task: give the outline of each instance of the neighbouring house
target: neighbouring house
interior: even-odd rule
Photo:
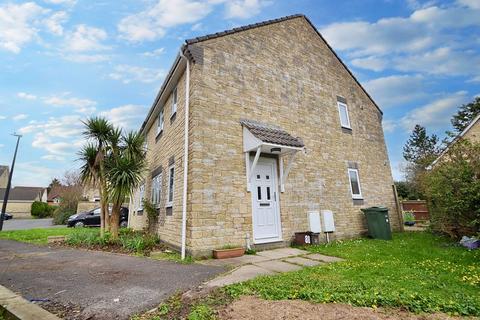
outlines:
[[[9,173],[9,167],[7,166],[2,166],[4,165],[0,166],[0,188],[6,188],[8,183]]]
[[[309,231],[309,212],[333,211],[335,230],[329,237],[340,239],[360,236],[366,232],[366,222],[360,208],[380,205],[389,207],[391,225],[395,229],[399,227],[399,218],[392,189],[393,181],[382,126],[382,112],[372,99],[308,19],[302,15],[293,15],[187,40],[175,60],[141,128],[146,138],[146,156],[149,166],[145,181],[131,200],[129,225],[137,229],[145,227],[147,219],[140,199],[149,198],[157,209],[159,217],[157,230],[161,239],[177,249],[186,244],[186,252],[196,256],[211,255],[211,250],[227,245],[254,246],[258,249],[289,245],[295,232]]]
[[[9,197],[7,205],[6,212],[13,214],[15,218],[31,217],[31,204],[35,201],[47,202],[47,189],[43,187],[32,187],[18,186],[10,189]],[[6,188],[0,188],[0,205],[2,205],[5,194]]]
[[[98,189],[94,187],[89,186],[75,185],[68,186],[60,185],[54,185],[48,194],[48,203],[52,205],[59,205],[62,200],[62,196],[69,193],[68,197],[71,198],[76,194],[78,199],[77,212],[82,212],[89,211],[98,207],[99,207],[100,198]]]
[[[451,146],[457,142],[462,139],[467,139],[473,142],[480,142],[480,114],[473,119],[470,123],[461,133],[456,136],[448,146],[448,147],[444,149],[435,161],[427,168],[432,169],[436,164],[440,162],[446,157],[448,157],[448,152]]]

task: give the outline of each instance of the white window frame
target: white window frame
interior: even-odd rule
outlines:
[[[358,169],[350,168],[348,168],[348,180],[350,189],[352,196],[353,199],[362,200],[363,198],[362,192],[360,179]],[[358,184],[359,194],[355,194],[353,193],[352,182],[350,176],[350,172],[354,172],[356,176]]]
[[[137,210],[135,211],[141,211],[144,209],[143,206],[143,201],[145,193],[145,184],[141,184],[139,187],[138,191],[137,206]]]
[[[157,135],[158,135],[163,132],[164,128],[164,110],[162,109],[159,114],[158,116],[157,131]]]
[[[175,181],[175,164],[171,164],[168,168],[168,179],[167,188],[166,193],[167,191],[166,200],[166,207],[173,207],[174,196],[175,190],[174,191]],[[172,196],[170,200],[170,197],[170,188],[172,191]],[[173,182],[171,178],[172,174],[172,168],[173,170]]]
[[[161,195],[162,187],[162,173],[159,173],[159,174],[153,177],[152,180],[151,200],[153,205],[157,208],[161,207],[160,206]]]
[[[349,116],[348,105],[339,101],[337,101],[337,106],[339,114],[341,127],[349,129],[351,129],[351,124]],[[345,109],[346,114],[346,118],[348,123],[342,123],[342,107],[346,108]]]
[[[171,113],[171,117],[172,117],[176,114],[177,110],[178,94],[177,87],[175,87],[172,92],[172,100]]]

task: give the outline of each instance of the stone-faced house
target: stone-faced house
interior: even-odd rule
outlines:
[[[430,169],[445,159],[448,159],[448,152],[451,146],[459,141],[463,139],[467,139],[472,142],[480,142],[480,114],[475,117],[463,131],[455,137],[446,149],[444,149],[437,159],[435,159],[429,167]]]
[[[178,248],[184,243],[188,252],[194,255],[210,255],[212,250],[228,244],[244,246],[249,244],[258,247],[288,245],[295,232],[309,231],[309,211],[331,210],[334,216],[335,232],[329,236],[336,238],[354,237],[366,232],[366,224],[360,208],[382,204],[390,209],[391,223],[395,229],[399,225],[392,188],[393,181],[382,128],[382,112],[308,19],[302,15],[294,15],[188,40],[182,47],[141,128],[146,137],[149,168],[144,184],[132,199],[129,223],[132,228],[145,227],[146,219],[140,199],[145,197],[155,204],[159,213],[158,234],[162,240]]]
[[[13,214],[15,218],[26,218],[31,217],[31,207],[32,203],[36,201],[47,202],[47,189],[43,187],[35,187],[17,186],[10,189],[9,197],[7,205],[6,212]],[[3,203],[4,197],[6,192],[6,188],[0,188],[0,207]]]

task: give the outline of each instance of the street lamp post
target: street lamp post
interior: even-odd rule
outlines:
[[[5,215],[7,205],[10,191],[11,187],[11,184],[14,168],[15,163],[18,149],[20,138],[23,136],[15,133],[12,135],[17,137],[17,141],[13,159],[11,167],[11,170],[9,174],[9,177],[5,193],[0,216],[0,232],[3,228],[3,223]]]

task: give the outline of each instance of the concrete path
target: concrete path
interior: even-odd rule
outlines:
[[[204,286],[208,288],[219,287],[249,280],[261,275],[268,275],[285,272],[296,271],[306,267],[316,266],[322,264],[343,261],[343,259],[319,254],[311,254],[307,251],[293,248],[281,248],[279,249],[270,250],[260,252],[255,255],[247,255],[240,257],[228,259],[214,260],[207,260],[202,264],[221,266],[233,268],[230,272],[207,282]]]
[[[30,300],[48,300],[44,308],[54,307],[67,312],[63,319],[128,319],[130,315],[148,310],[155,307],[165,299],[179,291],[191,289],[225,271],[224,267],[194,264],[184,265],[178,263],[124,255],[93,251],[45,247],[6,240],[0,240],[0,284]]]
[[[52,218],[40,219],[18,219],[12,218],[14,219],[4,221],[3,230],[7,231],[10,230],[21,230],[39,228],[63,227],[65,227],[64,225],[60,226],[57,226],[53,225],[53,220]]]

